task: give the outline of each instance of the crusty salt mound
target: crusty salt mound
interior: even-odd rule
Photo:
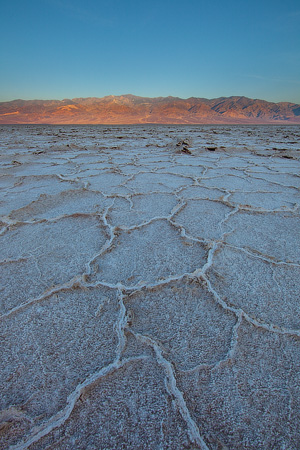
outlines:
[[[31,126],[2,126],[0,138],[1,152],[0,204],[1,240],[1,376],[0,447],[4,449],[106,449],[250,449],[299,449],[300,395],[300,247],[300,196],[300,127],[210,126]]]

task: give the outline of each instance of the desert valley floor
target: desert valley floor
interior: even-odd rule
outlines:
[[[294,450],[300,449],[300,209],[300,126],[196,126],[186,125],[92,126],[2,125],[0,129],[1,163],[0,234],[1,312],[0,403],[0,449],[119,450],[211,449]]]

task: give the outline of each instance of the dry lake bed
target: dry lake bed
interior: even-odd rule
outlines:
[[[300,450],[300,392],[300,126],[209,126],[192,125],[86,126],[8,125],[0,127],[1,168],[0,227],[0,264],[1,280],[0,303],[1,342],[0,373],[0,449],[114,450],[125,449],[141,450],[194,449]]]

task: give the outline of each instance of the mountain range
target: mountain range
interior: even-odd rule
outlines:
[[[0,102],[0,124],[139,124],[147,123],[166,124],[270,124],[274,123],[291,124],[300,124],[300,104],[288,102],[273,103],[262,100],[237,96],[212,99],[198,98],[193,97],[186,99],[175,97],[158,97],[154,98],[140,97],[129,94],[118,96],[111,95],[101,98],[79,98],[59,100],[16,100],[5,102]]]

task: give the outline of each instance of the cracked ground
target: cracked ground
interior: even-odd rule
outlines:
[[[298,126],[168,126],[150,125],[128,126],[23,126],[1,126],[0,274],[1,278],[0,315],[1,330],[0,387],[0,449],[31,450],[201,449],[298,450],[300,446],[299,424],[300,420],[300,209],[300,130]]]

